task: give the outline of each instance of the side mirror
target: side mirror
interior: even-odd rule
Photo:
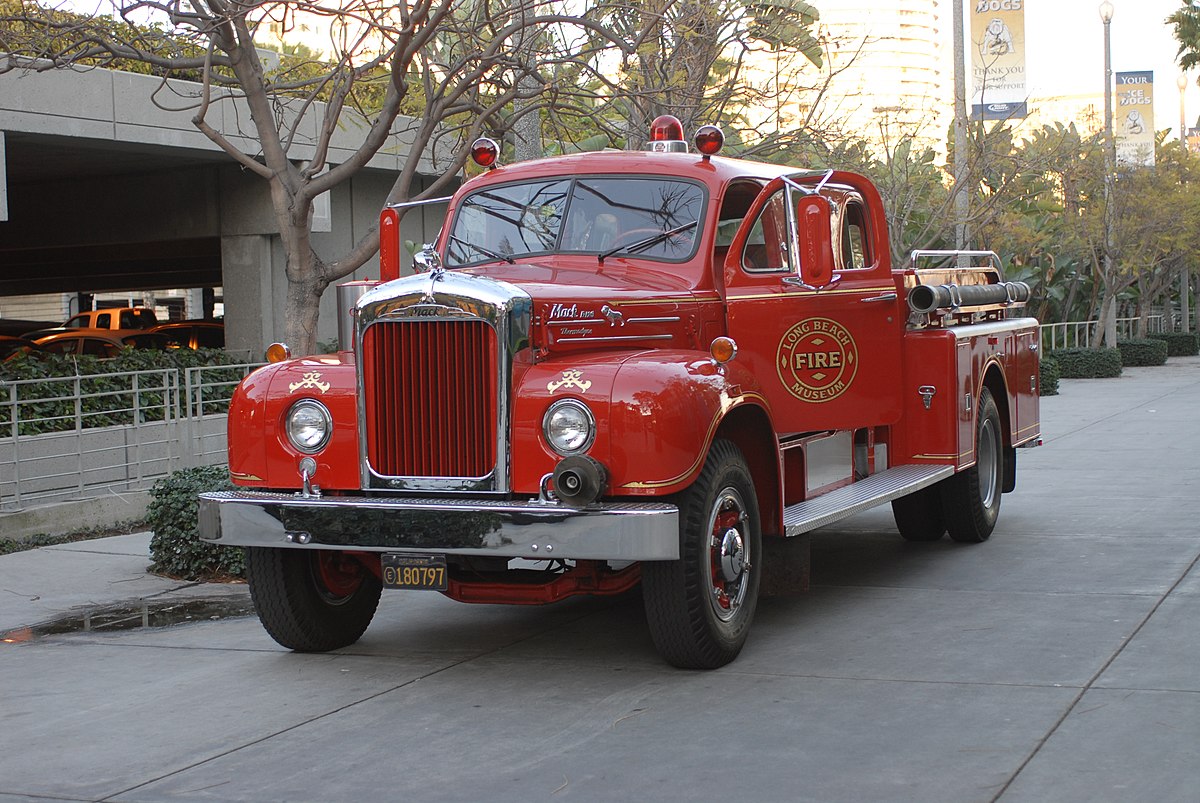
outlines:
[[[800,195],[795,201],[795,208],[801,279],[805,284],[818,288],[830,285],[833,281],[833,271],[834,263],[831,228],[832,214],[830,202],[821,195]]]

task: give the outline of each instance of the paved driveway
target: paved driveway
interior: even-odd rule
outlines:
[[[543,609],[469,606],[419,592],[389,592],[362,642],[334,655],[297,655],[277,649],[253,618],[241,617],[156,629],[49,636],[0,648],[0,799],[110,800],[528,801],[728,800],[747,801],[1196,801],[1200,782],[1200,422],[1200,358],[1174,358],[1166,368],[1128,369],[1120,379],[1064,382],[1062,396],[1042,400],[1046,447],[1021,452],[1018,491],[1005,497],[997,532],[985,545],[909,544],[899,539],[884,508],[814,534],[813,591],[802,598],[765,600],[746,649],[734,664],[714,672],[680,672],[663,665],[650,644],[638,598],[575,600]]]

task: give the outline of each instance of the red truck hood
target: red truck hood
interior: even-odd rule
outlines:
[[[611,300],[617,298],[642,298],[649,296],[689,294],[695,290],[695,281],[690,270],[679,270],[681,266],[672,264],[659,268],[652,263],[640,262],[633,264],[621,259],[609,259],[602,267],[595,264],[568,264],[522,263],[511,265],[492,265],[458,270],[458,272],[489,277],[519,286],[537,301],[547,299]]]

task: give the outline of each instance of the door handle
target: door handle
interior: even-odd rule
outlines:
[[[862,304],[863,303],[886,302],[895,301],[898,297],[895,292],[890,292],[878,296],[861,299]]]

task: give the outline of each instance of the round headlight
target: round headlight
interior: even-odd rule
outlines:
[[[286,431],[288,439],[294,448],[305,453],[315,453],[324,447],[329,440],[332,430],[332,418],[326,407],[315,399],[301,399],[292,406],[286,417]]]
[[[553,450],[564,456],[583,452],[591,446],[595,436],[595,421],[589,409],[580,401],[573,399],[566,399],[555,402],[548,408],[543,421],[543,431],[547,441]]]

